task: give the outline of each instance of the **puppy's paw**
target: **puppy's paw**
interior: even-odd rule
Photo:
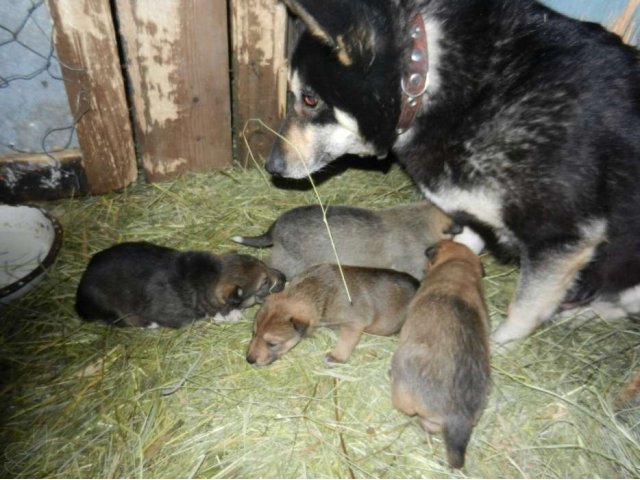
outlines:
[[[243,317],[241,310],[236,309],[230,311],[227,315],[223,315],[218,312],[212,319],[217,322],[236,322],[242,319]]]
[[[345,363],[347,359],[342,359],[335,357],[333,353],[331,352],[325,355],[324,359],[325,363],[329,365],[332,364],[341,363]]]

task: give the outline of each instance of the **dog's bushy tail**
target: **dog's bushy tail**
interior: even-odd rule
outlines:
[[[237,243],[253,247],[260,248],[270,247],[273,246],[272,231],[272,227],[263,234],[258,236],[248,237],[250,236],[236,236],[232,237],[232,240]]]
[[[457,415],[452,415],[443,423],[443,435],[446,447],[448,462],[452,468],[461,469],[464,465],[466,449],[473,429],[473,423],[471,419],[463,415]]]

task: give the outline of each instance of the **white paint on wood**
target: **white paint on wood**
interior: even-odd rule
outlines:
[[[184,158],[166,159],[162,162],[158,162],[153,159],[149,156],[143,156],[143,162],[146,169],[154,171],[156,174],[164,176],[178,171],[181,166],[188,163],[187,159]]]
[[[180,60],[176,54],[176,41],[181,37],[180,2],[155,2],[152,9],[146,2],[118,0],[118,14],[121,18],[122,35],[125,39],[129,63],[129,73],[133,86],[145,92],[146,98],[138,94],[133,96],[137,114],[138,125],[146,134],[156,127],[164,127],[166,122],[179,119],[179,110],[176,102],[178,79],[180,78],[179,65]]]

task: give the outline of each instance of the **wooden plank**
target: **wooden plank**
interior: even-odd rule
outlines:
[[[11,204],[20,202],[42,200],[49,200],[86,194],[88,190],[87,178],[82,163],[82,155],[79,149],[70,149],[48,155],[44,154],[11,154],[0,156],[0,201]]]
[[[202,171],[230,166],[232,162],[227,17],[226,0],[116,0],[117,16],[125,54],[135,115],[136,139],[147,181],[159,181],[174,177],[190,170]]]
[[[277,131],[284,117],[286,107],[287,71],[286,53],[287,15],[285,6],[277,0],[230,0],[232,50],[234,139],[236,146],[236,158],[242,166],[253,164],[242,135],[244,129],[251,151],[257,160],[267,156],[275,137],[255,123],[246,123],[251,119],[259,119]]]
[[[612,31],[622,37],[625,42],[632,43],[638,38],[638,31],[640,28],[640,23],[638,23],[638,18],[640,15],[640,0],[628,0],[624,10],[612,25]]]
[[[137,172],[135,152],[124,86],[116,44],[116,40],[109,0],[47,0],[54,25],[54,37],[72,113],[78,121],[77,126],[78,139],[82,152],[82,161],[92,193],[104,193],[126,186],[136,178]]]

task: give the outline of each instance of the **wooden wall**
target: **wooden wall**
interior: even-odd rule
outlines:
[[[280,0],[47,0],[55,26],[54,38],[61,64],[71,110],[76,119],[80,149],[53,155],[12,155],[0,158],[0,200],[48,198],[77,193],[102,193],[123,188],[136,179],[139,170],[147,181],[162,181],[187,172],[252,165],[254,158],[259,164],[267,156],[274,137],[255,120],[259,120],[275,130],[279,128],[286,109],[287,44],[291,45],[296,31]],[[622,36],[629,43],[640,44],[640,0],[541,0],[551,7],[576,18],[599,22]],[[52,185],[46,178],[65,178],[53,189],[43,193],[31,185],[7,182],[16,171],[32,183],[40,176],[42,186]]]
[[[135,180],[137,175],[136,160],[125,92],[109,0],[49,0],[48,4],[55,27],[54,38],[61,66],[72,114],[77,121],[78,138],[82,152],[82,162],[91,193],[102,193],[121,188]]]
[[[231,0],[230,15],[233,77],[234,137],[236,144],[236,157],[241,165],[246,166],[252,163],[249,148],[257,162],[266,157],[275,137],[263,128],[253,119],[258,119],[277,131],[284,117],[286,106],[287,76],[286,48],[287,14],[284,4],[276,0]]]
[[[115,5],[128,76],[138,150],[147,181],[161,181],[189,171],[202,171],[230,166],[232,161],[231,142],[231,119],[226,0],[116,0]]]

